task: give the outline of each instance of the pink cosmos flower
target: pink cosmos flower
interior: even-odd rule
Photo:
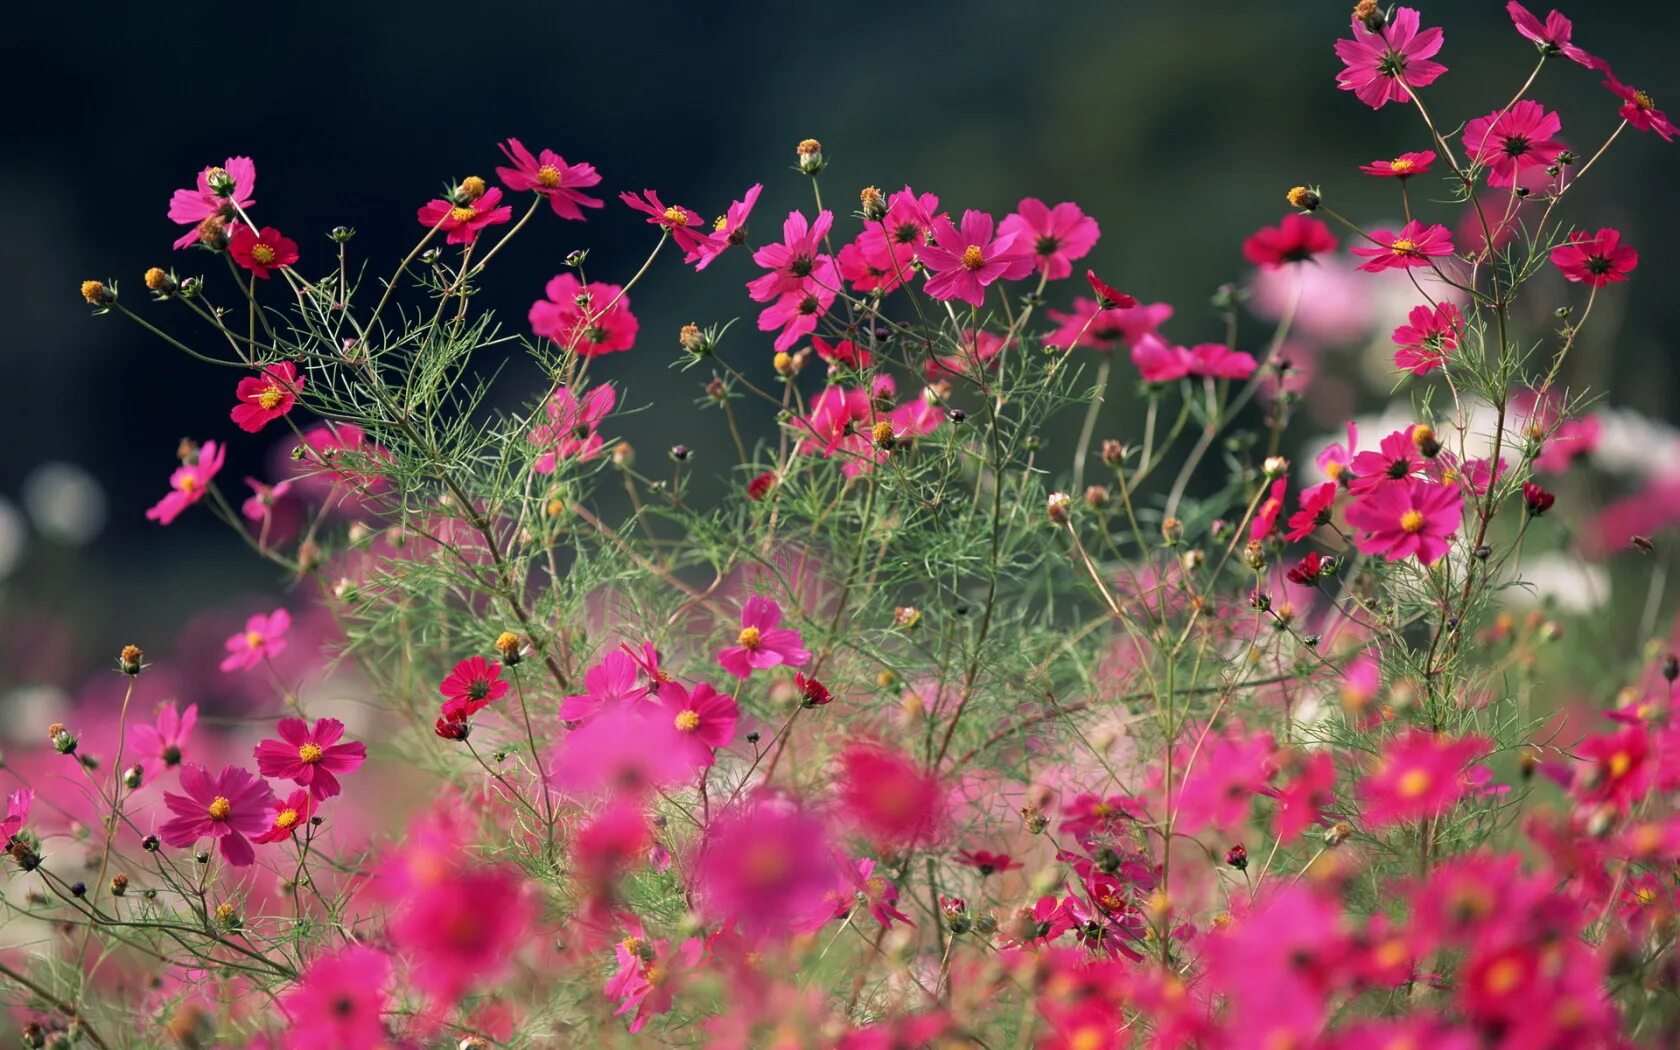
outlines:
[[[264,226],[259,231],[241,223],[232,232],[229,243],[228,252],[239,265],[251,271],[255,277],[267,280],[270,276],[271,270],[291,266],[298,261],[299,256],[296,242],[284,236],[276,228]]]
[[[1073,273],[1072,263],[1088,254],[1098,240],[1100,229],[1095,219],[1088,217],[1074,202],[1063,202],[1051,207],[1031,197],[1020,200],[1017,210],[1004,218],[997,229],[1000,235],[1015,235],[1015,251],[1031,254],[1037,271],[1051,280],[1066,278]]]
[[[1484,495],[1495,477],[1504,473],[1505,463],[1502,456],[1497,471],[1493,469],[1488,460],[1484,458],[1469,460],[1461,464],[1455,454],[1443,448],[1429,464],[1426,473],[1440,484],[1462,486],[1475,495]]]
[[[244,630],[229,637],[224,645],[228,653],[220,665],[221,671],[230,672],[251,669],[283,652],[287,644],[285,636],[291,625],[291,615],[282,607],[267,615],[255,614],[248,618]]]
[[[446,719],[461,720],[470,717],[507,693],[511,684],[501,679],[502,665],[488,660],[481,656],[472,656],[458,662],[440,684],[438,691],[445,699],[442,712]]]
[[[591,357],[628,350],[633,347],[640,325],[630,310],[630,300],[619,285],[595,282],[586,285],[570,272],[557,275],[545,287],[545,299],[537,300],[529,309],[528,318],[535,335],[551,340],[582,357]]]
[[[739,246],[745,243],[747,221],[762,191],[762,184],[756,184],[749,188],[742,199],[732,202],[726,212],[715,221],[712,234],[706,243],[687,253],[683,262],[693,265],[697,272],[706,268],[729,247]]]
[[[1178,816],[1177,827],[1191,835],[1207,826],[1231,830],[1245,821],[1253,799],[1262,792],[1275,770],[1275,742],[1270,733],[1234,733],[1204,738],[1194,762],[1189,761],[1190,747],[1181,748],[1181,759],[1176,765],[1179,774],[1173,783],[1175,791],[1173,803]]]
[[[1000,279],[1013,280],[1027,276],[1035,268],[1035,256],[1015,253],[1014,247],[1019,235],[1005,232],[994,238],[995,220],[988,214],[973,209],[965,211],[960,228],[946,219],[937,220],[932,227],[933,243],[920,247],[918,255],[931,274],[923,288],[929,296],[940,301],[958,299],[978,308],[984,303],[985,288]]]
[[[960,376],[979,377],[983,372],[995,370],[998,357],[1004,347],[1004,338],[997,333],[979,329],[965,329],[959,333],[960,349],[958,353],[929,358],[924,368],[924,374],[931,380],[944,376]]]
[[[1415,439],[1417,428],[1414,424],[1403,430],[1393,432],[1382,439],[1377,450],[1370,450],[1356,454],[1350,464],[1353,474],[1349,487],[1354,494],[1362,494],[1387,483],[1412,477],[1423,471],[1426,464]]]
[[[386,987],[391,977],[391,962],[385,954],[364,944],[351,943],[334,954],[315,959],[294,986],[281,994],[278,1001],[288,1020],[284,1037],[286,1050],[322,1050],[326,1048],[371,1048],[389,1044],[388,1032],[381,1016],[387,1007]]]
[[[180,770],[180,785],[185,794],[165,793],[164,802],[173,817],[158,829],[164,843],[177,848],[187,848],[205,836],[216,839],[223,857],[232,865],[242,867],[253,863],[255,854],[247,837],[264,833],[270,828],[269,814],[276,800],[267,782],[236,766],[227,766],[213,779],[203,766],[187,763]]]
[[[637,700],[608,705],[592,718],[566,734],[561,745],[552,752],[549,761],[553,783],[579,798],[640,797],[658,788],[685,781],[705,763],[706,755],[658,704]]]
[[[1461,135],[1462,141],[1473,162],[1488,169],[1488,185],[1493,186],[1510,186],[1525,172],[1553,165],[1564,146],[1554,138],[1561,130],[1561,121],[1555,112],[1549,113],[1536,101],[1524,99],[1507,108],[1467,122]]]
[[[502,191],[497,187],[489,187],[476,199],[459,203],[440,198],[432,200],[417,210],[418,223],[428,229],[438,228],[446,232],[446,242],[450,244],[472,244],[484,228],[511,222],[513,210],[511,206],[501,205]]]
[[[696,213],[680,205],[664,206],[655,191],[647,188],[640,196],[627,192],[620,193],[620,200],[628,206],[649,216],[646,222],[659,226],[668,233],[684,253],[696,253],[712,245],[714,238],[703,232],[704,220]]]
[[[1591,55],[1571,42],[1573,23],[1558,10],[1551,10],[1544,23],[1517,0],[1508,0],[1506,10],[1519,34],[1534,42],[1543,53],[1549,55],[1562,55],[1587,68],[1596,70],[1603,68],[1603,61]]]
[[[1475,735],[1454,739],[1415,728],[1388,743],[1373,773],[1360,781],[1357,789],[1365,804],[1364,817],[1367,826],[1377,829],[1408,821],[1439,816],[1456,804],[1469,790],[1464,768],[1491,752],[1490,741]]]
[[[1339,442],[1330,444],[1315,458],[1315,463],[1330,481],[1342,481],[1344,474],[1357,454],[1358,437],[1356,424],[1350,420],[1347,425],[1347,441],[1345,445]]]
[[[696,879],[702,911],[708,918],[728,924],[736,922],[749,937],[774,935],[828,908],[828,893],[841,874],[823,822],[780,798],[756,799],[734,810],[715,816],[706,832],[697,862]]]
[[[839,792],[841,809],[864,834],[883,847],[912,849],[930,846],[943,834],[947,817],[946,794],[937,777],[923,772],[917,763],[907,756],[874,743],[850,743],[840,754]]]
[[[1608,67],[1601,63],[1606,75],[1603,85],[1624,101],[1618,112],[1621,118],[1636,129],[1654,132],[1667,141],[1672,141],[1678,130],[1662,110],[1657,109],[1650,94],[1622,83]]]
[[[285,841],[293,837],[300,826],[307,824],[314,811],[315,801],[309,789],[298,789],[282,800],[277,800],[270,813],[268,830],[259,835],[253,835],[252,841],[259,844],[269,844]]]
[[[854,241],[842,247],[836,259],[841,273],[857,292],[890,292],[910,277],[917,253],[925,244],[934,222],[947,217],[938,210],[938,197],[931,193],[918,194],[907,186],[889,196],[887,212],[878,223],[867,224]]]
[[[607,652],[600,663],[586,670],[584,678],[585,693],[564,697],[558,716],[565,721],[581,721],[593,715],[603,707],[645,697],[649,689],[638,681],[638,663],[634,656],[621,649]]]
[[[838,365],[857,371],[864,371],[870,368],[873,361],[873,355],[866,347],[860,346],[851,340],[843,340],[831,343],[819,336],[813,336],[811,340],[812,349],[817,353],[818,357],[832,365]]]
[[[1328,753],[1320,751],[1306,757],[1294,775],[1280,788],[1271,793],[1277,802],[1273,825],[1279,840],[1287,845],[1309,827],[1322,821],[1324,809],[1333,802],[1337,777],[1334,757]]]
[[[380,471],[391,461],[391,452],[368,438],[363,429],[351,423],[325,422],[304,432],[301,443],[309,450],[302,460],[302,469],[312,472],[301,481],[307,482],[317,477],[324,477],[334,485],[375,493],[383,490],[389,483]]]
[[[1128,309],[1138,305],[1136,298],[1120,291],[1103,280],[1092,268],[1088,268],[1085,274],[1087,283],[1096,297],[1098,306],[1103,309],[1123,308]]]
[[[1432,265],[1428,257],[1452,255],[1453,251],[1450,234],[1444,226],[1436,224],[1425,227],[1415,219],[1407,223],[1399,233],[1384,229],[1373,230],[1370,236],[1376,247],[1352,247],[1350,253],[1370,259],[1356,268],[1365,272],[1378,272],[1391,268],[1408,268]]]
[[[206,441],[190,460],[177,467],[170,477],[171,491],[145,513],[146,518],[168,526],[181,512],[204,497],[213,479],[225,461],[225,449],[215,441]]]
[[[876,421],[875,405],[869,389],[828,386],[812,399],[809,414],[791,420],[791,427],[801,437],[796,450],[802,454],[815,454],[827,458],[841,452],[858,454],[868,442],[866,434]]]
[[[1359,166],[1361,172],[1375,176],[1403,179],[1427,173],[1437,156],[1434,151],[1420,151],[1403,153],[1389,160],[1380,160]]]
[[[1332,480],[1310,488],[1302,492],[1298,511],[1287,520],[1288,530],[1285,534],[1285,539],[1292,543],[1300,541],[1331,521],[1332,510],[1340,486]]]
[[[1134,345],[1145,335],[1157,332],[1160,326],[1173,316],[1173,307],[1166,303],[1153,303],[1103,309],[1098,301],[1083,297],[1076,297],[1072,313],[1051,309],[1048,316],[1060,325],[1048,338],[1048,343],[1070,349],[1076,346],[1087,346],[1100,351],[1110,351],[1117,345]]]
[[[832,227],[833,213],[823,209],[811,223],[797,210],[789,213],[783,224],[783,242],[765,244],[752,254],[754,263],[770,272],[748,282],[749,297],[757,303],[771,302],[786,294],[807,292],[813,283],[825,284],[832,290],[838,286],[838,275],[827,256],[821,253],[821,244]]]
[[[1443,32],[1438,26],[1419,31],[1419,11],[1401,6],[1394,11],[1391,18],[1380,31],[1372,33],[1356,15],[1351,20],[1353,39],[1335,41],[1335,51],[1345,67],[1336,78],[1341,90],[1353,91],[1360,100],[1373,108],[1380,108],[1389,102],[1411,102],[1410,88],[1427,86],[1447,71],[1445,66],[1432,60],[1443,44]]]
[[[780,330],[773,344],[776,351],[787,351],[803,338],[813,332],[836,298],[835,283],[831,272],[829,277],[819,283],[815,281],[809,282],[804,290],[791,291],[782,295],[760,313],[757,324],[758,330],[766,332]]]
[[[1624,281],[1637,265],[1639,257],[1636,250],[1620,242],[1620,231],[1613,228],[1601,228],[1595,235],[1578,230],[1564,243],[1552,248],[1549,258],[1567,280],[1597,288],[1615,282]]]
[[[1257,507],[1251,522],[1250,533],[1250,542],[1258,542],[1270,535],[1275,528],[1277,520],[1286,505],[1287,478],[1278,478],[1273,483],[1268,494]]]
[[[396,912],[387,927],[393,947],[412,962],[408,979],[441,1007],[451,1008],[472,989],[500,982],[515,961],[517,948],[532,935],[536,909],[520,872],[510,865],[477,864],[463,858],[408,883],[403,893],[391,902]]]
[[[212,216],[226,221],[237,214],[234,208],[248,209],[256,203],[252,195],[256,173],[254,163],[250,157],[228,157],[223,166],[208,166],[199,173],[194,187],[176,190],[172,195],[168,211],[168,219],[193,228],[175,242],[174,247],[178,249],[189,247],[199,240],[198,226]],[[213,181],[225,187],[219,192]]]
[[[355,771],[366,759],[366,746],[360,742],[338,743],[344,732],[344,723],[332,718],[319,718],[311,728],[302,718],[289,718],[278,721],[276,728],[281,740],[264,740],[257,745],[253,753],[262,776],[292,781],[308,789],[314,799],[323,800],[336,796],[342,790],[337,776]]]
[[[129,751],[144,771],[144,781],[150,783],[166,771],[181,765],[187,743],[196,724],[198,709],[196,704],[189,705],[184,712],[178,712],[176,703],[172,701],[160,706],[154,724],[139,723],[129,728],[127,742]]]
[[[14,838],[22,829],[28,818],[35,794],[32,788],[21,788],[10,793],[7,800],[6,816],[0,820],[0,841],[9,846]]]
[[[764,596],[755,594],[747,599],[741,611],[741,628],[736,645],[725,648],[718,653],[717,661],[726,671],[740,679],[747,679],[752,672],[781,665],[798,668],[808,662],[811,654],[801,646],[801,639],[798,630],[781,627],[782,610],[778,603]]]
[[[231,411],[231,420],[244,431],[253,433],[260,430],[270,422],[288,413],[295,404],[298,392],[304,387],[305,379],[291,361],[283,361],[266,367],[261,376],[241,379],[236,388],[236,405]]]
[[[711,685],[701,682],[690,691],[675,681],[666,681],[657,689],[657,701],[671,719],[675,728],[702,747],[701,765],[710,765],[715,751],[729,745],[733,740],[739,713],[738,705],[732,696],[718,693]]]
[[[1335,250],[1338,241],[1323,222],[1301,214],[1287,214],[1276,227],[1263,227],[1245,240],[1242,247],[1244,257],[1250,262],[1264,269],[1275,269],[1291,263],[1308,261],[1316,255]]]
[[[1430,565],[1445,554],[1462,521],[1463,497],[1459,487],[1435,484],[1416,477],[1371,489],[1347,508],[1346,517],[1349,524],[1360,531],[1354,538],[1354,546],[1364,553],[1381,554],[1387,561],[1398,561],[1415,554],[1423,565]]]
[[[498,146],[514,167],[496,167],[496,174],[509,189],[516,191],[533,191],[548,199],[555,214],[564,219],[582,221],[584,217],[581,207],[600,208],[605,205],[602,200],[585,195],[581,190],[601,183],[601,175],[588,163],[568,164],[559,154],[544,148],[536,157],[515,137]]]
[[[1397,347],[1394,358],[1396,366],[1415,375],[1424,375],[1442,366],[1447,356],[1456,349],[1464,327],[1464,320],[1457,306],[1449,302],[1443,302],[1435,307],[1421,305],[1414,307],[1408,315],[1408,323],[1393,329],[1392,338]]]
[[[626,924],[629,935],[614,945],[619,969],[608,981],[605,990],[607,996],[621,1002],[613,1016],[635,1013],[626,1030],[632,1035],[640,1033],[650,1019],[669,1011],[673,1005],[678,975],[698,967],[706,947],[700,937],[690,937],[673,950],[668,939],[649,939],[638,920],[633,919]]]
[[[254,493],[241,504],[242,513],[245,518],[252,521],[265,524],[272,519],[274,506],[291,491],[292,482],[288,479],[271,486],[255,478],[247,477],[245,481]]]
[[[1192,376],[1236,380],[1245,380],[1251,377],[1259,366],[1253,356],[1245,352],[1233,351],[1222,343],[1202,343],[1189,348],[1188,374]]]
[[[1183,347],[1166,343],[1162,338],[1153,333],[1146,333],[1137,340],[1130,352],[1131,360],[1137,367],[1143,380],[1149,383],[1163,383],[1175,381],[1188,375],[1192,361],[1190,353]]]
[[[598,455],[606,443],[596,429],[616,405],[616,392],[610,385],[602,384],[586,391],[580,401],[570,387],[560,387],[549,396],[545,406],[548,422],[535,427],[528,436],[529,442],[545,450],[533,465],[533,471],[542,474],[552,474],[561,460],[589,461]]]

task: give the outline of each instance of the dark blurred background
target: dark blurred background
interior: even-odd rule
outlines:
[[[194,363],[116,315],[91,319],[76,290],[83,278],[116,278],[129,305],[151,317],[169,308],[148,303],[139,275],[154,264],[226,278],[218,259],[170,250],[178,229],[164,217],[170,192],[233,153],[257,160],[256,215],[300,241],[303,269],[326,268],[333,225],[357,227],[352,253],[383,275],[420,233],[413,212],[446,181],[493,171],[506,136],[598,166],[609,206],[585,224],[561,222],[545,209],[493,270],[483,299],[515,330],[568,250],[589,247],[591,277],[622,282],[642,260],[649,231],[611,197],[648,186],[711,217],[756,180],[767,185],[753,223],[757,244],[791,207],[810,208],[810,185],[790,170],[796,141],[814,135],[831,160],[822,185],[843,237],[861,185],[937,191],[944,207],[1008,213],[1022,195],[1078,202],[1103,225],[1091,263],[1124,289],[1178,306],[1168,334],[1181,343],[1221,336],[1208,296],[1222,283],[1246,279],[1242,237],[1283,215],[1285,188],[1320,182],[1343,214],[1375,221],[1397,214],[1392,185],[1358,175],[1356,164],[1427,146],[1414,111],[1396,104],[1375,113],[1336,88],[1332,40],[1347,34],[1348,3],[1071,3],[821,4],[303,3],[189,6],[99,1],[74,5],[10,4],[0,45],[0,79],[6,80],[0,191],[10,202],[0,234],[6,410],[0,413],[0,611],[3,684],[80,678],[131,638],[165,644],[196,609],[281,591],[286,583],[202,511],[161,529],[142,515],[166,490],[178,438],[232,441],[223,483],[242,496],[242,476],[261,473],[276,436],[245,437],[228,422],[233,374]],[[1622,227],[1645,271],[1617,290],[1615,339],[1591,345],[1588,377],[1616,402],[1670,419],[1677,388],[1667,335],[1679,326],[1680,219],[1669,202],[1680,146],[1630,131],[1574,197],[1577,222]],[[738,361],[768,351],[741,286],[752,267],[739,252],[699,276],[668,261],[632,294],[643,332],[637,350],[599,362],[596,374],[628,383],[628,403],[679,407],[637,416],[625,433],[649,459],[679,440],[725,457],[714,417],[683,409],[705,374],[670,372],[677,327],[743,317],[730,350]],[[1449,127],[1503,105],[1536,59],[1495,0],[1425,5],[1424,24],[1445,24],[1448,74],[1428,91],[1436,118]],[[1680,113],[1675,7],[1574,3],[1578,41]],[[1586,71],[1560,59],[1547,64],[1535,96],[1562,114],[1568,144],[1589,154],[1615,124],[1616,100]],[[1243,332],[1249,350],[1267,331],[1256,321]]]

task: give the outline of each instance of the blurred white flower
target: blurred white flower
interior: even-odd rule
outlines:
[[[85,469],[69,463],[55,461],[42,464],[31,472],[24,481],[22,490],[23,502],[37,530],[47,538],[71,546],[81,546],[93,539],[103,527],[106,517],[106,497],[97,480]]]
[[[12,502],[0,496],[0,580],[8,577],[22,561],[27,542],[27,528],[22,514]]]
[[[1549,551],[1524,561],[1519,571],[1523,586],[1512,587],[1504,592],[1513,607],[1533,607],[1549,601],[1561,611],[1573,614],[1586,614],[1608,603],[1610,592],[1610,580],[1604,566],[1589,563],[1563,552]]]

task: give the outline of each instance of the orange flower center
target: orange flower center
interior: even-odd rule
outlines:
[[[1400,519],[1400,526],[1404,532],[1415,534],[1421,531],[1425,522],[1424,516],[1420,511],[1413,509],[1405,512]]]
[[[561,181],[561,173],[554,165],[542,165],[537,172],[537,183],[544,188],[555,188],[559,186]]]
[[[1508,993],[1520,984],[1523,976],[1523,966],[1518,960],[1507,958],[1496,963],[1487,970],[1484,976],[1484,985],[1487,991],[1496,996]]]
[[[449,217],[452,222],[461,223],[469,222],[477,217],[477,213],[476,209],[469,207],[454,207],[450,210]]]
[[[738,645],[748,649],[756,649],[761,641],[761,631],[755,627],[747,627],[742,629],[738,637]]]
[[[1391,244],[1391,250],[1397,254],[1402,254],[1414,251],[1416,247],[1415,242],[1407,238],[1400,238],[1395,240]]]
[[[182,478],[179,483],[180,490],[184,493],[190,494],[197,489],[197,478],[191,475],[187,475]]]
[[[299,815],[295,809],[285,809],[276,815],[274,822],[275,827],[283,830],[288,829],[295,825],[299,819]]]
[[[1630,755],[1624,751],[1618,751],[1611,756],[1608,765],[1608,769],[1612,779],[1619,779],[1625,776],[1631,768],[1633,763]]]
[[[284,399],[284,392],[276,385],[271,384],[254,396],[253,400],[265,410],[272,410]]]
[[[1403,774],[1398,782],[1397,789],[1400,796],[1405,799],[1416,799],[1428,791],[1432,783],[1432,778],[1428,771],[1421,769],[1412,769]]]
[[[964,269],[971,270],[976,270],[982,267],[985,261],[984,254],[981,248],[975,245],[970,245],[965,250],[961,258],[961,263]]]
[[[262,265],[269,265],[273,263],[276,257],[275,249],[266,243],[260,242],[252,247],[251,254],[253,260]]]
[[[1415,162],[1408,158],[1396,158],[1390,162],[1391,170],[1395,172],[1410,172],[1415,166]]]
[[[663,217],[670,225],[685,227],[689,224],[689,218],[687,212],[680,207],[672,206],[665,209]]]
[[[245,640],[249,649],[256,649],[262,646],[265,637],[259,632],[255,631],[248,631],[245,635]]]
[[[320,746],[312,742],[299,746],[298,755],[300,761],[307,764],[316,764],[322,759],[324,752]]]
[[[226,797],[216,796],[206,809],[211,819],[218,822],[225,821],[231,813],[231,803]]]
[[[1642,110],[1650,110],[1654,109],[1654,101],[1649,93],[1642,90],[1635,90],[1633,100],[1636,106]]]
[[[674,722],[675,727],[680,731],[687,733],[693,732],[699,727],[701,719],[697,712],[690,710],[684,710],[676,715]]]

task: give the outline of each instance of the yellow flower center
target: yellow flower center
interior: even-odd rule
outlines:
[[[554,165],[542,165],[537,172],[537,183],[544,188],[555,188],[559,186],[561,181],[561,173]]]
[[[1504,995],[1516,987],[1522,981],[1523,967],[1518,960],[1507,958],[1496,963],[1488,969],[1484,977],[1484,985],[1487,991],[1494,995]]]
[[[245,635],[245,640],[249,649],[255,649],[260,648],[264,641],[264,637],[260,632],[254,631],[248,631]]]
[[[477,213],[476,209],[469,207],[462,207],[458,206],[451,209],[449,215],[450,220],[459,223],[469,222],[477,217]]]
[[[1396,967],[1404,963],[1407,958],[1407,951],[1404,943],[1397,939],[1390,939],[1379,946],[1374,954],[1378,964],[1386,968]]]
[[[687,226],[689,222],[689,217],[685,210],[676,206],[672,206],[665,209],[663,216],[666,221],[672,225],[677,226]]]
[[[318,762],[322,759],[324,752],[320,746],[312,742],[299,746],[298,755],[300,761],[307,764],[313,764]]]
[[[738,645],[748,649],[756,649],[761,640],[761,631],[755,627],[745,627],[738,636]]]
[[[1413,509],[1405,512],[1400,519],[1400,526],[1403,531],[1414,534],[1421,531],[1425,522],[1424,516],[1420,511]]]
[[[284,392],[276,385],[272,384],[254,396],[253,400],[266,410],[273,410],[284,398]]]
[[[197,478],[191,475],[187,475],[182,478],[179,483],[180,490],[184,493],[190,494],[196,490],[197,486]]]
[[[650,985],[657,987],[665,981],[668,975],[668,971],[666,967],[660,964],[655,964],[648,967],[643,974],[644,980]]]
[[[1407,238],[1400,238],[1395,240],[1391,244],[1391,250],[1397,254],[1402,254],[1414,251],[1416,247],[1415,242]]]
[[[982,249],[975,245],[969,245],[965,250],[961,258],[961,263],[964,269],[975,270],[983,266],[985,261]]]
[[[252,259],[256,262],[265,266],[273,263],[276,257],[276,253],[273,247],[265,243],[260,242],[252,247],[251,252]]]
[[[639,956],[643,950],[644,944],[643,939],[633,936],[625,938],[621,941],[621,945],[630,956]]]
[[[697,712],[690,710],[685,710],[678,713],[673,721],[675,726],[680,732],[691,733],[699,727],[701,719]]]
[[[720,215],[713,223],[714,232],[722,232],[728,224],[728,215]]]
[[[281,829],[288,829],[295,825],[299,819],[299,815],[295,809],[285,809],[276,815],[274,822],[275,827]]]
[[[207,811],[210,818],[215,821],[225,821],[231,813],[231,803],[226,797],[216,796],[209,805]]]
[[[1106,1034],[1100,1026],[1095,1024],[1089,1024],[1081,1027],[1071,1034],[1067,1043],[1069,1050],[1099,1050],[1106,1042]]]
[[[1415,162],[1408,158],[1396,158],[1390,162],[1391,171],[1398,172],[1410,172],[1415,166]]]
[[[1631,768],[1633,763],[1630,755],[1623,751],[1618,751],[1611,756],[1608,765],[1608,769],[1612,779],[1619,779],[1627,774]]]
[[[1650,94],[1642,90],[1636,90],[1634,93],[1634,102],[1637,107],[1643,110],[1649,110],[1654,109],[1654,102]]]
[[[1428,791],[1432,783],[1432,777],[1428,771],[1421,769],[1412,769],[1403,774],[1399,780],[1397,787],[1399,795],[1405,799],[1416,799]]]
[[[1330,480],[1335,481],[1339,479],[1346,469],[1346,464],[1334,461],[1327,464],[1324,469],[1324,473]]]

